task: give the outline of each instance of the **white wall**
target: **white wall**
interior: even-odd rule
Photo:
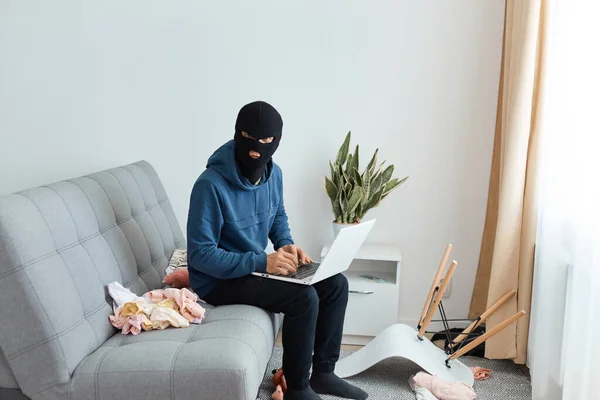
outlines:
[[[284,170],[286,201],[295,240],[316,256],[328,231],[332,214],[321,182],[347,130],[354,132],[354,143],[360,143],[363,161],[379,146],[382,157],[395,164],[399,175],[410,175],[409,181],[368,216],[380,218],[368,241],[400,245],[404,255],[400,319],[416,320],[446,242],[452,242],[459,265],[447,306],[452,316],[466,316],[474,279],[485,212],[499,76],[504,5],[502,0],[371,1],[355,0],[285,2],[272,0],[223,2],[135,0],[123,1],[34,1],[4,0],[0,5],[0,193],[6,193],[143,159],[150,161],[162,177],[181,222],[185,224],[189,191],[212,151],[231,137],[238,107],[259,98],[270,102],[282,112],[285,125],[283,142],[275,158]]]

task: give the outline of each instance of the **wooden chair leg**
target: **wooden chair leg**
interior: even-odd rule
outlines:
[[[452,249],[452,245],[448,244],[445,250],[432,284],[424,305],[423,309],[418,325],[418,330],[421,327],[429,309],[432,300],[436,289],[440,283],[441,278],[449,258]]]
[[[459,344],[468,337],[471,332],[479,326],[491,315],[507,301],[517,293],[513,288],[512,290],[510,290],[493,304],[492,306],[483,313],[481,315],[478,320],[473,321],[463,332],[452,341],[451,346],[453,347]]]
[[[449,357],[449,360],[454,360],[468,352],[482,343],[489,338],[495,335],[509,325],[515,322],[525,314],[525,310],[521,310],[501,323],[495,327],[471,342],[467,345],[457,351]]]
[[[440,303],[455,270],[457,265],[457,261],[452,261],[452,262],[440,286],[440,288],[436,294],[432,304],[429,308],[421,326],[418,335],[419,339],[423,337],[434,315],[439,304]]]

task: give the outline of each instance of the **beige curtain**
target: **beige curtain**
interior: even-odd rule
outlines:
[[[486,218],[479,263],[470,309],[470,317],[474,318],[510,289],[517,289],[517,295],[487,320],[488,330],[521,309],[526,311],[527,315],[486,342],[486,357],[496,359],[512,359],[517,363],[525,363],[526,359],[537,218],[537,199],[536,186],[540,137],[538,130],[541,107],[542,78],[546,14],[544,0],[506,0],[504,39],[501,75],[493,156]]]

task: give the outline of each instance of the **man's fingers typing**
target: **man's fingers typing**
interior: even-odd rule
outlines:
[[[296,254],[292,254],[287,252],[284,252],[281,254],[295,266],[293,267],[297,267],[298,263],[298,256],[296,252]]]
[[[284,275],[288,275],[289,273],[288,269],[281,267],[279,267],[279,274]]]
[[[285,253],[284,253],[278,260],[280,264],[280,267],[284,268],[292,272],[296,272],[296,267],[292,260],[288,258],[289,254]]]

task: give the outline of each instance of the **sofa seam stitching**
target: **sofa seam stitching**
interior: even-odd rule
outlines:
[[[137,278],[132,281],[131,283],[135,282],[138,279],[141,279],[140,274],[137,270],[138,270],[138,260],[130,240],[123,230],[120,223],[116,225],[122,233],[126,240],[129,246],[134,259],[136,264],[136,268]],[[92,178],[88,177],[90,179],[98,184],[98,185],[104,192],[114,211],[114,207],[106,190],[99,182]],[[114,178],[121,187],[123,190],[123,188],[118,179],[108,170],[104,171]],[[134,219],[133,213],[131,213],[131,206],[129,203],[130,207],[130,215],[126,220]],[[142,281],[148,290],[149,290],[148,286],[142,278]],[[133,221],[137,224],[137,221]],[[125,194],[126,198],[128,196]]]
[[[251,320],[244,319],[238,318],[225,318],[221,319],[217,319],[212,321],[208,321],[204,323],[207,324],[220,321],[243,321],[248,322],[256,326],[263,334],[263,338],[264,336],[266,346],[268,347],[268,341],[266,332],[255,322]]]
[[[159,228],[153,216],[149,213],[148,214],[154,225],[157,231],[162,243],[163,247],[163,253],[165,258],[167,258],[166,255],[165,243],[163,241],[161,236],[160,235],[161,230]],[[142,193],[142,190],[138,180],[135,176],[129,169],[125,168],[124,170],[130,175],[135,182],[137,186],[140,193]],[[175,246],[175,240],[174,236],[171,231],[171,235],[173,238],[173,242]],[[152,186],[155,196],[156,198],[156,192],[154,191],[154,187]],[[146,174],[151,184],[152,182],[150,179]],[[145,173],[144,169],[139,168],[144,172]],[[166,215],[165,213],[165,218],[168,219]],[[142,194],[142,198],[144,199],[144,197]],[[163,213],[164,215],[164,211],[163,209]]]
[[[151,183],[152,188],[155,194],[155,197],[158,198],[158,194],[156,192],[156,188],[155,188],[153,180],[147,170],[147,169],[143,167],[150,164],[148,164],[143,162],[138,162],[138,163],[133,164],[138,166],[146,175],[150,181]],[[167,220],[171,229],[171,233],[176,231],[171,220],[167,215],[167,214],[163,208],[161,203],[160,207],[163,212],[164,213]],[[185,243],[185,236],[183,236],[183,231],[182,233],[182,239]],[[168,202],[168,197],[166,197],[164,202]],[[163,186],[163,192],[164,190],[166,195],[166,189],[165,191]],[[162,184],[159,179],[159,183],[162,185]],[[175,240],[175,235],[173,235],[174,237],[174,242]],[[181,230],[180,226],[178,230]],[[152,165],[150,167],[153,169]],[[177,246],[177,244],[174,245]]]
[[[152,255],[148,243],[149,243],[143,230],[138,222],[133,215],[134,214],[132,211],[132,219],[136,224],[143,238],[147,248],[150,261],[150,266],[142,272],[138,272],[138,275],[144,275],[150,270],[154,268],[154,264],[161,260],[157,260],[154,262],[152,262]],[[111,170],[107,171],[110,175],[114,177],[124,194],[127,199],[131,212],[131,207],[132,203],[130,198],[125,188],[117,176]],[[143,211],[141,209],[136,217],[144,212],[148,213],[147,212],[144,201]],[[146,285],[148,290],[150,290],[147,283],[144,281]],[[140,189],[140,194],[143,200],[143,195]],[[128,240],[133,254],[133,248]],[[136,185],[140,188],[136,181]],[[134,257],[135,259],[135,252]]]
[[[87,248],[85,248],[81,242],[81,238],[79,233],[79,229],[75,219],[72,211],[70,207],[63,196],[55,189],[47,185],[41,187],[43,187],[54,192],[64,205],[70,216],[77,231],[78,245],[85,250],[92,264],[100,282],[104,284],[102,277],[94,260],[89,252]],[[84,317],[87,319],[88,315],[93,315],[103,307],[105,303],[102,303],[101,305],[92,310],[88,313],[84,313]],[[96,348],[101,344],[96,331],[92,329],[94,333],[96,340]],[[83,300],[80,294],[80,298],[83,304]],[[75,248],[76,246],[72,247]]]
[[[107,304],[103,303],[87,314],[84,314],[84,318],[82,318],[75,323],[69,327],[61,331],[56,333],[50,337],[38,343],[31,345],[24,349],[23,349],[16,353],[8,355],[9,354],[5,353],[7,360],[13,360],[30,351],[51,341],[59,338],[69,333],[77,328],[86,322],[86,318],[91,316],[95,314],[104,308]]]
[[[48,312],[46,308],[41,300],[40,296],[27,273],[23,274],[27,279],[38,302],[44,311],[45,316],[48,320],[48,322],[52,328],[55,333],[57,330],[54,323],[50,317]],[[52,238],[55,247],[56,249],[56,241],[47,220],[38,205],[30,198],[23,194],[19,193],[18,196],[21,196],[29,201],[37,210],[40,216],[47,228]],[[57,345],[61,352],[63,358],[64,366],[68,376],[72,375],[71,374],[68,367],[68,363],[67,358],[65,354],[63,346],[59,339],[57,341]],[[68,270],[66,260],[60,255],[59,255],[73,285],[76,287],[75,282],[72,277]],[[84,317],[81,321],[85,321]],[[61,338],[57,335],[57,339]],[[83,305],[82,310],[83,312]]]

